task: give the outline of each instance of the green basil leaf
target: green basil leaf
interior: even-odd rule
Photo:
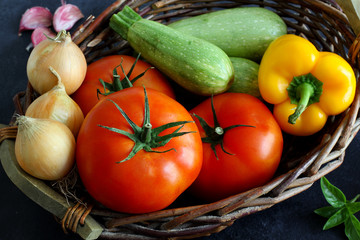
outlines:
[[[336,212],[336,213],[331,216],[325,224],[323,228],[323,230],[326,230],[339,225],[340,224],[345,222],[349,217],[349,213],[347,209],[348,208],[341,208],[341,209]]]
[[[350,213],[350,214],[354,214],[358,212],[359,210],[360,212],[360,202],[348,202],[346,205],[346,206],[348,209]]]
[[[356,217],[354,215],[350,215],[348,219],[345,222],[345,233],[349,240],[360,240],[360,223]]]
[[[323,207],[315,210],[314,212],[319,215],[326,218],[330,218],[333,215],[338,211],[341,209],[339,208],[335,208],[331,206],[325,206],[327,207]]]
[[[321,188],[325,198],[330,205],[336,208],[342,207],[344,206],[346,202],[346,198],[342,191],[338,188],[333,185],[324,177],[322,177],[320,183],[321,181]]]

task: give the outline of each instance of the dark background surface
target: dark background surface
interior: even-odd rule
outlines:
[[[325,220],[313,213],[314,210],[327,204],[322,195],[319,182],[315,182],[311,188],[300,194],[274,206],[269,209],[243,218],[236,221],[233,226],[229,227],[220,233],[201,239],[276,239],[281,240],[294,239],[346,239],[343,225],[327,231],[321,231]],[[47,7],[53,12],[61,4],[60,0],[43,1],[39,0],[24,1],[20,0],[0,0],[1,42],[0,49],[1,59],[0,96],[1,100],[0,111],[0,123],[8,124],[14,111],[12,98],[16,93],[25,89],[27,84],[26,69],[26,64],[29,54],[25,49],[30,41],[30,32],[24,33],[21,37],[17,35],[20,19],[26,9],[37,5]],[[29,199],[10,181],[0,166],[0,240],[40,240],[51,239],[55,240],[76,239],[81,239],[73,234],[65,235],[62,231],[61,226],[55,221],[54,217]],[[360,192],[359,170],[360,135],[352,142],[347,150],[344,163],[333,172],[327,175],[329,181],[343,190],[346,196],[350,199]],[[110,0],[102,1],[88,0],[67,1],[78,6],[86,17],[91,14],[96,16],[114,1]]]

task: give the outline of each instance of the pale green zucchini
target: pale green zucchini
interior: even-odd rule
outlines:
[[[131,47],[154,66],[180,85],[191,92],[201,95],[206,95],[217,94],[226,91],[230,86],[234,78],[234,72],[232,64],[229,58],[223,50],[213,44],[201,39],[188,35],[157,22],[141,18],[138,14],[129,7],[126,6],[123,10],[118,13],[113,15],[110,20],[110,27],[118,33],[123,38],[128,41]]]
[[[182,32],[211,42],[225,51],[230,57],[240,57],[249,59],[259,62],[269,44],[278,37],[287,33],[287,27],[284,21],[275,13],[264,8],[256,7],[244,7],[217,11],[183,19],[167,25]]]
[[[231,57],[230,58],[234,68],[235,76],[234,82],[228,90],[228,92],[246,93],[258,98],[261,99],[261,95],[258,86],[258,76],[259,64],[251,60],[243,58]]]

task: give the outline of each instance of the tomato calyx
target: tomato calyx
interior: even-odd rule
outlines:
[[[147,152],[164,153],[172,150],[177,151],[173,148],[168,149],[164,151],[157,151],[153,149],[164,146],[173,138],[176,137],[191,133],[196,133],[193,131],[183,132],[179,132],[185,124],[193,122],[194,121],[183,121],[171,122],[155,128],[153,128],[150,122],[150,110],[147,93],[144,86],[145,103],[144,112],[144,121],[141,127],[135,124],[123,110],[113,101],[109,99],[107,100],[112,102],[120,112],[121,114],[129,124],[134,132],[135,133],[130,133],[126,131],[116,128],[100,125],[97,126],[104,128],[113,132],[121,134],[126,136],[132,140],[135,144],[130,153],[126,158],[116,163],[121,163],[126,161],[130,159],[139,151],[143,149]],[[160,133],[167,129],[171,128],[173,127],[178,127],[171,133],[165,135],[159,136]]]
[[[122,65],[123,61],[123,58],[120,64],[113,69],[113,79],[112,83],[105,82],[103,79],[99,79],[100,82],[103,87],[103,92],[101,92],[98,88],[97,91],[97,96],[99,100],[99,94],[106,96],[107,96],[115,92],[120,91],[127,88],[133,87],[134,82],[140,78],[145,75],[145,74],[148,70],[154,68],[152,67],[147,68],[144,72],[143,72],[137,76],[130,80],[130,77],[139,59],[141,54],[139,53],[135,61],[131,67],[128,73],[126,74],[124,69]],[[119,73],[118,75],[117,68],[120,67],[124,75],[124,79],[121,79]]]
[[[216,157],[216,159],[219,159],[216,151],[215,146],[219,145],[220,144],[222,151],[226,153],[226,154],[233,155],[233,154],[226,151],[224,147],[223,140],[225,133],[231,129],[238,127],[254,127],[256,126],[240,124],[234,125],[224,128],[220,126],[216,113],[213,101],[213,96],[211,96],[211,105],[213,116],[214,126],[212,127],[201,117],[198,115],[194,113],[193,114],[198,120],[206,135],[206,136],[202,138],[202,142],[205,143],[209,143]]]

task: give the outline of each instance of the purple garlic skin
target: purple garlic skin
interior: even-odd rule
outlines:
[[[43,7],[37,6],[36,6],[26,10],[22,17],[20,21],[20,25],[18,33],[19,36],[21,36],[21,32],[25,31],[26,30],[31,30],[35,29],[39,27],[48,27],[52,25],[52,19],[53,17],[49,9]]]
[[[70,4],[65,4],[63,1],[63,5],[58,8],[57,9],[54,14],[53,19],[53,26],[56,32],[59,32],[63,30],[70,30],[78,20],[84,17],[84,16],[78,7],[74,5]]]
[[[33,46],[34,47],[39,44],[39,43],[47,38],[47,36],[52,38],[56,36],[56,34],[51,31],[51,29],[44,27],[37,27],[33,32],[31,36],[31,39]]]

